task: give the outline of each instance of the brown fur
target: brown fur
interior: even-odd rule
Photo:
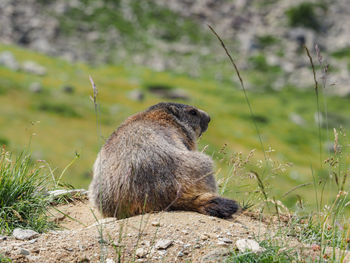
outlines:
[[[159,103],[142,112],[129,117],[109,138],[99,153],[94,165],[94,177],[90,187],[90,199],[104,216],[113,216],[119,218],[128,217],[146,212],[159,211],[166,209],[173,210],[187,210],[225,218],[229,217],[240,208],[235,201],[217,196],[216,182],[213,173],[213,163],[210,157],[196,150],[196,140],[207,128],[210,118],[208,114],[189,105],[173,103]]]

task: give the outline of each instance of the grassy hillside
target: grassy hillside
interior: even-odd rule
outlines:
[[[248,106],[239,85],[228,81],[234,73],[224,72],[225,78],[220,82],[205,77],[193,78],[168,72],[154,72],[142,67],[108,66],[93,67],[83,64],[72,64],[60,59],[49,57],[13,46],[0,45],[0,52],[7,50],[12,52],[18,61],[33,60],[47,68],[47,74],[41,77],[20,71],[14,71],[0,66],[0,142],[11,150],[20,151],[29,145],[34,158],[46,160],[57,175],[74,159],[77,152],[80,157],[64,174],[64,180],[76,187],[87,187],[91,179],[91,168],[97,153],[104,139],[128,116],[162,100],[148,91],[147,86],[155,84],[184,89],[192,98],[184,103],[192,104],[208,112],[212,118],[209,128],[200,140],[199,149],[206,147],[206,152],[214,156],[218,170],[218,178],[225,178],[236,172],[230,179],[225,190],[225,195],[238,197],[239,200],[248,200],[257,188],[256,180],[251,177],[251,169],[260,175],[270,196],[284,201],[293,208],[299,196],[309,204],[315,204],[313,185],[302,187],[283,197],[286,192],[301,184],[314,182],[312,173],[321,183],[334,180],[327,175],[333,168],[323,162],[329,155],[328,148],[332,146],[334,127],[339,131],[339,144],[345,145],[339,155],[341,176],[347,171],[349,161],[347,157],[348,143],[345,133],[350,125],[350,106],[346,98],[326,96],[328,129],[325,120],[321,125],[321,137],[314,117],[317,111],[314,89],[297,90],[292,87],[285,87],[281,92],[266,88],[271,74],[278,74],[278,70],[263,72],[259,69],[242,72],[242,78],[258,84],[248,95],[255,114],[254,120],[259,127],[264,147],[267,153],[267,162],[264,157]],[[88,75],[93,77],[99,91],[98,98],[100,109],[97,126],[93,103],[90,98],[92,91]],[[235,152],[242,152],[245,157],[253,149],[257,150],[243,170],[236,162],[240,158],[231,158]],[[128,93],[135,89],[145,90],[146,97],[142,103],[129,100]],[[28,89],[32,82],[40,82],[43,86],[43,93],[34,93]],[[305,123],[299,126],[289,119],[292,113],[302,117]],[[325,197],[336,191],[335,183],[327,183],[325,189]],[[74,93],[66,93],[61,89],[65,86],[74,86]],[[324,110],[325,100],[320,92],[320,108]],[[263,90],[259,90],[260,82]],[[342,126],[344,133],[339,130]]]

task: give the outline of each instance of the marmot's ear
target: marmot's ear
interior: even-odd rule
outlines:
[[[168,108],[172,114],[178,118],[179,118],[179,110],[176,106],[172,105],[169,105]]]

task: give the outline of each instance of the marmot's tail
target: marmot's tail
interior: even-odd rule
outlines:
[[[220,197],[215,193],[206,192],[208,193],[196,194],[197,195],[191,194],[183,194],[175,203],[172,207],[175,210],[185,210],[196,211],[200,213],[221,218],[230,218],[234,214],[240,211],[241,209],[237,202],[233,200],[221,197]]]
[[[229,218],[240,210],[240,207],[236,201],[229,199],[217,196],[212,196],[214,197],[208,198],[206,203],[203,204],[200,208],[200,212],[204,214],[221,218]]]

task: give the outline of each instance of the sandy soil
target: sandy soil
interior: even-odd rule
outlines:
[[[8,237],[7,240],[0,241],[0,253],[4,254],[15,262],[109,262],[221,262],[235,247],[236,240],[244,238],[260,238],[264,239],[273,235],[276,224],[268,224],[256,219],[254,215],[241,214],[230,220],[225,220],[190,212],[165,212],[136,216],[128,219],[118,220],[111,218],[102,219],[98,212],[90,206],[87,201],[73,203],[59,206],[51,211],[54,219],[60,224],[62,230],[45,233],[34,239],[25,241],[17,240],[13,237]],[[290,239],[289,247],[296,246],[300,249],[300,245],[296,240]],[[96,219],[101,219],[98,224]]]

